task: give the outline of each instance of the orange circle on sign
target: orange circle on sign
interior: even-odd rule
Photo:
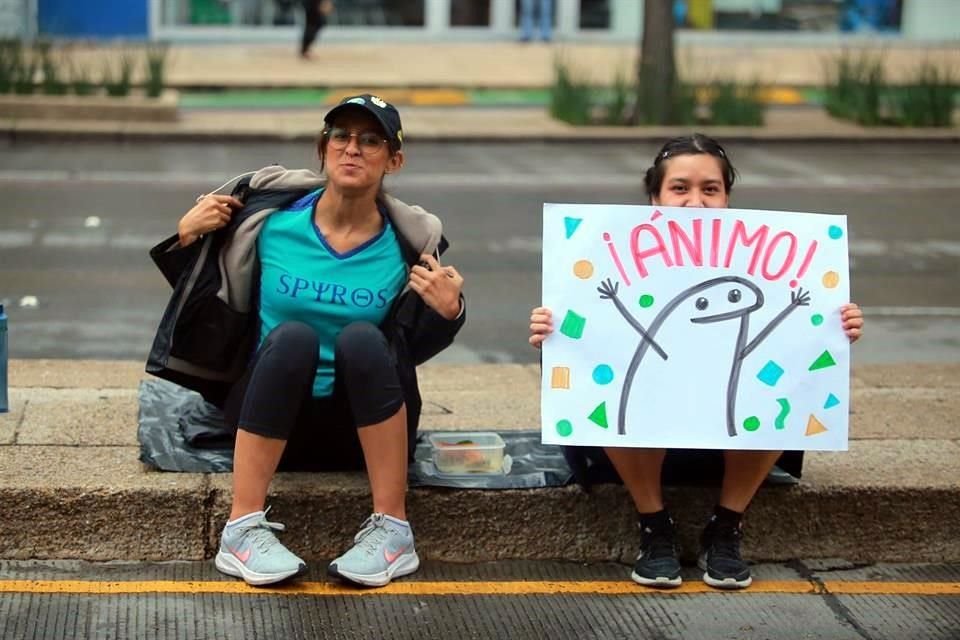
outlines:
[[[823,285],[827,288],[831,289],[836,287],[839,283],[840,277],[838,273],[834,271],[829,271],[824,274],[822,279]]]
[[[593,274],[594,268],[591,262],[587,260],[580,260],[575,263],[573,270],[576,276],[582,279],[589,279]]]

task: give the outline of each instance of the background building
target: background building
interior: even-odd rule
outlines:
[[[206,41],[289,42],[303,18],[299,0],[59,0],[0,0],[0,36],[30,36],[160,39],[175,41]],[[751,38],[834,43],[840,38],[875,37],[927,41],[960,40],[960,0],[674,0],[674,10],[680,30],[678,40],[727,39],[732,35]],[[331,41],[507,40],[516,38],[520,0],[337,0],[337,8],[323,37]],[[634,42],[641,31],[643,0],[554,0],[555,39],[562,41]]]

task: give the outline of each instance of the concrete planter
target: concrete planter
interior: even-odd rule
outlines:
[[[74,120],[92,120],[134,122],[174,122],[178,120],[178,92],[174,90],[166,90],[157,98],[149,98],[141,94],[134,94],[124,97],[113,97],[102,95],[87,96],[67,95],[61,96],[36,94],[32,95],[0,95],[0,118],[67,121]]]

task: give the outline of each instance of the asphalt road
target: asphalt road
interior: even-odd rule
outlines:
[[[216,572],[211,562],[86,564],[76,561],[0,561],[0,637],[21,640],[99,639],[186,640],[233,640],[250,638],[427,640],[470,639],[562,640],[652,638],[667,640],[901,640],[905,639],[956,640],[960,637],[960,567],[953,565],[876,565],[861,568],[839,561],[754,565],[755,583],[745,592],[723,592],[704,586],[696,569],[685,569],[682,588],[665,592],[638,586],[627,578],[630,568],[622,565],[516,561],[474,564],[444,564],[427,560],[419,572],[381,589],[360,590],[328,582],[318,566],[301,581],[271,589],[248,588]]]
[[[231,176],[275,162],[291,167],[314,166],[311,147],[302,144],[104,143],[74,142],[0,143],[0,297],[10,313],[10,357],[143,359],[170,291],[147,257],[148,248],[170,234],[197,194],[211,190]],[[728,145],[741,177],[732,202],[736,207],[848,214],[850,234],[852,298],[868,310],[867,338],[854,348],[854,363],[960,361],[960,218],[954,210],[960,195],[960,145],[912,144]],[[533,362],[537,354],[526,345],[528,311],[540,298],[540,209],[543,202],[644,203],[641,177],[656,149],[650,144],[428,144],[408,144],[406,168],[386,185],[396,196],[440,214],[453,247],[445,258],[465,275],[470,319],[457,344],[439,357],[452,362]]]

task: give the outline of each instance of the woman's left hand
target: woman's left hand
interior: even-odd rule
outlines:
[[[437,259],[428,254],[422,254],[421,259],[421,264],[415,266],[411,269],[409,282],[412,289],[423,299],[425,303],[446,319],[451,320],[455,319],[460,313],[460,297],[463,284],[463,278],[453,266],[441,266]]]
[[[863,332],[864,320],[862,311],[857,304],[849,303],[840,307],[842,326],[851,344],[860,338]]]

